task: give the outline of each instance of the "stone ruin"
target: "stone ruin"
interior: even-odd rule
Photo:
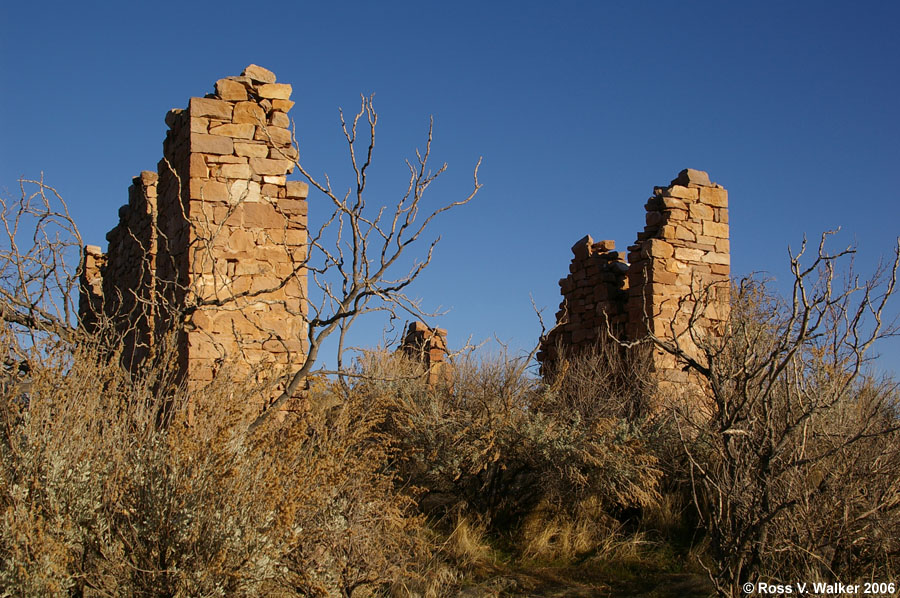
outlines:
[[[188,384],[205,384],[229,360],[236,380],[259,367],[297,369],[307,348],[303,342],[307,309],[307,184],[286,179],[297,156],[290,131],[291,85],[278,83],[273,72],[252,64],[241,75],[218,80],[213,94],[190,99],[187,109],[170,110],[165,119],[169,128],[156,172],[143,172],[132,180],[127,203],[119,211],[119,224],[107,234],[108,251],[89,245],[84,251],[80,304],[81,321],[86,327],[110,326],[123,338],[123,365],[134,370],[149,357],[168,330],[178,330],[176,349],[180,370]],[[561,350],[575,353],[611,338],[634,344],[652,335],[663,341],[677,340],[687,354],[698,349],[687,333],[690,324],[694,337],[721,333],[729,310],[729,240],[726,189],[711,182],[705,172],[686,169],[666,187],[656,187],[646,206],[646,226],[626,256],[615,250],[615,242],[584,237],[574,245],[569,275],[559,281],[563,297],[556,325],[543,341],[539,357],[544,375],[552,374]],[[425,364],[430,385],[448,375],[446,331],[412,323],[400,349]],[[661,391],[685,393],[697,389],[698,381],[677,365],[675,357],[655,346],[650,364]]]
[[[150,354],[168,329],[180,330],[176,345],[180,369],[189,384],[209,381],[226,360],[232,358],[236,378],[264,365],[297,369],[298,355],[303,354],[307,289],[305,262],[307,247],[307,183],[286,180],[296,157],[290,130],[291,85],[277,82],[272,71],[250,64],[239,77],[220,78],[212,95],[191,98],[187,108],[171,110],[166,116],[167,132],[157,172],[143,172],[132,181],[127,204],[119,209],[119,224],[107,234],[107,254],[94,245],[84,248],[80,309],[81,321],[87,326],[111,325],[124,339],[122,359],[127,368],[136,369]]]
[[[426,367],[426,383],[432,387],[442,380],[447,380],[451,374],[451,365],[447,360],[448,355],[447,344],[447,330],[440,328],[430,328],[422,322],[412,322],[398,350],[411,359],[419,361]]]
[[[664,342],[675,341],[689,355],[695,355],[698,348],[693,339],[722,334],[729,310],[730,263],[727,191],[710,180],[706,172],[686,168],[666,187],[656,187],[646,205],[646,226],[628,250],[627,257],[615,250],[615,243],[609,240],[595,241],[588,235],[574,245],[569,275],[559,281],[563,299],[556,317],[557,325],[545,338],[538,356],[544,375],[551,375],[560,357],[559,352],[576,353],[605,342],[638,343],[652,335]],[[703,384],[677,364],[675,356],[655,345],[650,360],[653,376],[658,384],[660,396],[684,395],[698,391]]]

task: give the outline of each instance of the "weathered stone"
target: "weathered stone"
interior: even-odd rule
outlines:
[[[234,142],[234,153],[238,156],[246,157],[265,158],[269,152],[268,146],[262,143],[256,143]]]
[[[247,91],[244,85],[236,81],[229,79],[221,79],[216,82],[216,93],[222,100],[235,101],[247,100]]]
[[[242,75],[254,81],[267,84],[271,84],[276,82],[276,77],[274,73],[269,70],[254,64],[250,64],[243,70]]]
[[[271,142],[279,146],[286,146],[292,144],[292,134],[290,130],[277,127],[258,127],[254,137],[255,139],[263,141]]]
[[[717,223],[706,219],[703,223],[703,231],[705,235],[718,238],[727,239],[729,235],[729,228],[727,224]]]
[[[212,201],[227,201],[228,197],[227,187],[224,183],[216,181],[212,181],[205,179],[192,178],[190,181],[190,192],[191,198]]]
[[[233,124],[229,123],[216,126],[210,127],[209,132],[212,135],[216,135],[248,140],[253,138],[255,131],[255,126],[248,124]]]
[[[288,160],[280,160],[264,158],[254,158],[250,157],[249,162],[250,166],[257,175],[284,175],[291,167],[294,164]]]
[[[280,228],[284,226],[285,218],[275,210],[271,204],[264,202],[258,203],[248,203],[243,206],[243,224],[248,227],[271,228]]]
[[[309,191],[309,186],[307,183],[300,181],[286,181],[286,195],[288,198],[307,199]]]
[[[232,179],[248,179],[252,174],[249,164],[226,164],[221,167],[219,171],[219,176]]]
[[[233,153],[233,143],[232,138],[198,133],[192,133],[190,139],[191,143],[190,146],[192,152],[212,154],[222,154],[229,155]]]
[[[248,101],[249,102],[240,102],[234,105],[232,123],[239,124],[266,125],[266,113],[257,103]]]
[[[298,215],[302,216],[306,216],[308,212],[308,203],[304,200],[284,199],[280,199],[277,204],[278,206],[278,210],[289,216],[294,216]]]
[[[291,124],[290,118],[284,112],[274,111],[269,115],[269,124],[273,126],[287,129]]]
[[[190,117],[212,117],[227,120],[232,119],[232,104],[222,100],[206,98],[191,98],[190,103]]]
[[[705,186],[707,187],[712,186],[708,175],[706,172],[692,169],[684,169],[679,174],[672,182],[671,184],[684,185],[682,186],[692,185]]]
[[[292,86],[289,84],[268,83],[259,86],[257,92],[261,98],[285,100],[289,100],[292,92]]]
[[[664,192],[666,196],[681,199],[687,199],[694,200],[699,197],[699,190],[679,185],[673,185]]]
[[[240,180],[236,180],[230,184],[230,202],[258,202],[261,200],[259,183],[254,181]]]
[[[727,207],[727,191],[720,188],[701,188],[699,191],[699,198],[702,203],[712,206],[724,208]]]
[[[296,102],[284,99],[273,99],[271,103],[272,105],[272,109],[286,113],[289,112]]]

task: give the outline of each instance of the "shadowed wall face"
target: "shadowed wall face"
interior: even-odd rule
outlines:
[[[120,210],[120,224],[108,234],[109,247],[105,257],[93,246],[85,250],[92,266],[82,286],[82,312],[113,319],[117,331],[126,332],[126,366],[134,368],[148,355],[156,339],[173,325],[180,326],[186,312],[191,314],[178,342],[179,360],[188,382],[208,382],[226,359],[235,362],[237,377],[264,363],[293,368],[305,351],[304,337],[307,308],[306,260],[307,254],[307,184],[286,179],[297,156],[290,131],[291,85],[278,83],[272,72],[252,64],[239,76],[217,80],[214,93],[190,99],[187,109],[175,109],[166,114],[168,129],[157,173],[143,172],[129,192],[129,204]]]
[[[594,242],[588,235],[574,245],[570,274],[559,282],[563,296],[556,327],[549,333],[538,356],[545,374],[551,372],[558,358],[558,348],[577,352],[613,336],[622,341],[637,342],[651,334],[664,341],[675,341],[689,355],[697,355],[698,348],[694,340],[723,333],[729,310],[730,267],[727,191],[711,181],[705,172],[686,168],[668,186],[654,188],[653,196],[646,202],[646,226],[629,250],[627,263],[617,251],[613,241]],[[652,366],[662,394],[683,394],[698,390],[699,382],[678,367],[674,356],[658,348],[653,353]]]

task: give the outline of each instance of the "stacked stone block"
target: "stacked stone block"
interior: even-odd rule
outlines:
[[[156,312],[155,288],[157,247],[157,191],[158,175],[153,172],[145,171],[133,179],[128,193],[130,201],[119,209],[119,224],[106,235],[108,246],[103,274],[103,310],[110,318],[109,322],[123,340],[122,360],[126,367],[133,368],[147,357],[152,346]]]
[[[629,338],[640,339],[651,333],[662,339],[674,341],[690,355],[697,355],[698,348],[691,339],[722,333],[728,316],[730,264],[727,190],[709,180],[707,173],[687,168],[666,187],[657,187],[646,205],[646,227],[629,251]],[[665,390],[673,391],[691,381],[688,372],[677,366],[675,356],[656,348],[653,359],[659,381]]]
[[[81,269],[79,277],[79,322],[89,330],[94,329],[103,313],[103,278],[102,274],[106,261],[106,256],[98,245],[86,245],[83,250],[81,261]]]
[[[447,361],[447,330],[439,328],[432,329],[421,322],[413,322],[409,327],[400,347],[401,351],[413,360],[419,361],[427,368],[427,384],[434,385],[443,380],[447,380],[450,375],[450,365]]]
[[[542,363],[556,362],[558,347],[575,350],[585,349],[601,341],[607,334],[607,323],[614,335],[620,335],[626,323],[626,307],[628,296],[627,264],[621,254],[615,250],[615,241],[605,240],[595,242],[589,234],[577,242],[572,248],[574,256],[569,268],[570,272],[568,277],[558,280],[563,298],[556,316],[561,325],[553,329],[543,345],[538,357]]]
[[[557,344],[574,351],[587,346],[606,336],[605,320],[598,320],[596,313],[608,313],[612,333],[623,342],[646,340],[651,334],[664,341],[675,342],[689,355],[696,356],[699,349],[693,339],[722,334],[728,314],[730,266],[727,191],[709,180],[707,173],[686,168],[667,187],[656,187],[646,206],[646,226],[629,249],[627,266],[618,255],[610,258],[600,250],[611,253],[612,243],[592,244],[589,236],[576,243],[569,277],[559,281],[564,298],[557,316],[558,325],[545,340],[539,357],[544,372],[550,371],[557,356],[555,350]],[[698,390],[702,384],[676,363],[676,357],[657,347],[652,354],[652,364],[661,392],[682,394]],[[597,258],[605,259],[604,266],[591,266]],[[615,277],[615,272],[622,272],[623,280]]]
[[[153,314],[155,335],[181,329],[178,347],[181,368],[190,383],[208,382],[225,361],[234,362],[236,377],[263,365],[297,369],[306,348],[304,344],[307,297],[305,260],[307,255],[307,184],[286,179],[297,155],[289,132],[292,85],[279,83],[272,72],[252,64],[239,76],[217,80],[214,94],[191,99],[187,108],[170,111],[166,117],[168,127],[156,183],[155,254],[151,261],[147,253],[135,263],[151,265],[155,280],[148,287],[158,311]],[[130,246],[112,240],[129,237],[136,230],[128,209],[110,238],[108,264],[125,263],[132,254]],[[106,276],[114,273],[106,266],[104,288],[124,295],[143,285],[143,278]],[[149,206],[150,180],[141,175],[142,190]]]

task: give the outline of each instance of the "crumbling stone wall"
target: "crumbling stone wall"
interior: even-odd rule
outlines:
[[[651,334],[664,341],[676,342],[688,355],[696,355],[697,347],[692,339],[722,333],[728,315],[730,266],[727,191],[709,180],[707,173],[686,168],[667,187],[656,187],[646,206],[646,226],[629,249],[628,262],[616,251],[612,241],[594,242],[588,235],[572,247],[574,256],[568,276],[559,282],[563,297],[557,317],[557,325],[547,336],[538,355],[544,373],[550,373],[559,358],[558,350],[577,351],[609,338],[610,331],[616,339],[630,343],[646,339]],[[662,349],[654,348],[651,364],[662,394],[694,392],[700,383],[677,365],[675,357]]]
[[[399,350],[414,360],[420,361],[425,367],[427,371],[427,384],[434,385],[440,381],[449,379],[451,373],[450,364],[447,360],[447,330],[440,328],[430,328],[422,322],[414,322],[410,324]]]
[[[302,341],[306,308],[307,184],[286,180],[296,157],[290,131],[291,85],[276,82],[274,73],[252,64],[239,76],[217,80],[214,93],[202,98],[191,98],[186,109],[171,110],[166,117],[168,128],[156,174],[147,172],[136,178],[129,195],[129,204],[120,211],[120,224],[108,234],[109,247],[105,258],[87,250],[96,265],[83,287],[82,312],[102,307],[102,314],[132,328],[134,334],[125,340],[134,365],[145,357],[155,338],[188,320],[177,343],[181,368],[189,382],[205,383],[229,359],[235,362],[237,377],[262,363],[292,367],[306,349]]]

